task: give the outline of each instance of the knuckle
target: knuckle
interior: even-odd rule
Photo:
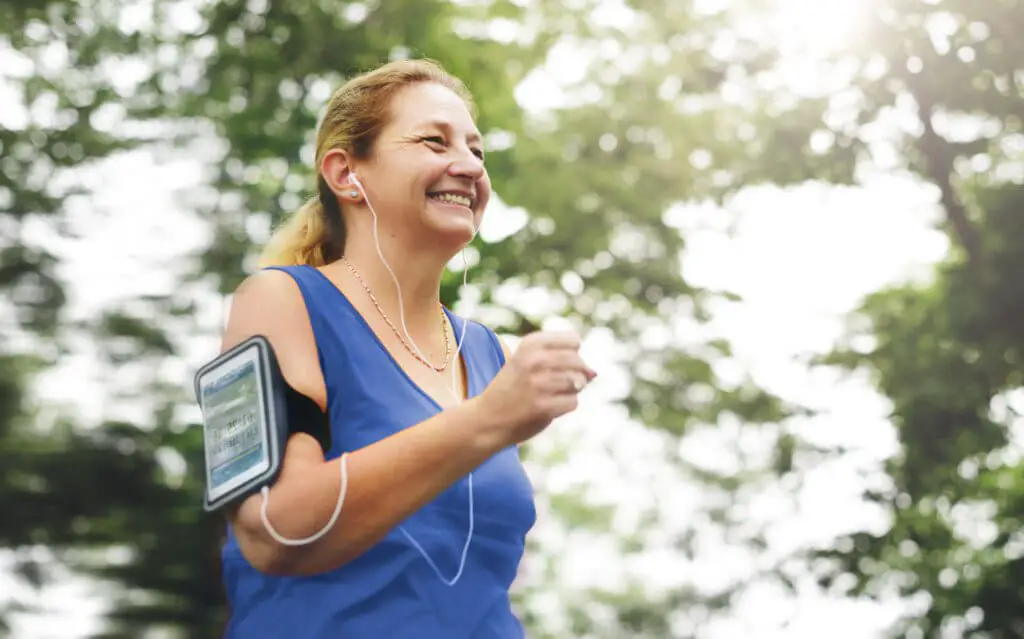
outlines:
[[[545,384],[543,379],[537,375],[531,375],[528,379],[528,386],[535,394],[539,394],[543,392]]]
[[[527,352],[522,352],[516,361],[517,367],[520,371],[530,371],[535,367],[536,354],[531,351],[525,351]]]
[[[532,372],[535,372],[543,368],[546,359],[543,353],[537,352],[532,352],[527,362],[527,369]]]

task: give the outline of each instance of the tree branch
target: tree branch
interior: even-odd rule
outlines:
[[[957,194],[952,182],[955,171],[954,164],[957,154],[952,145],[935,131],[932,121],[934,107],[922,99],[920,95],[915,95],[924,132],[920,139],[920,150],[923,154],[927,177],[940,188],[941,204],[955,236],[967,255],[968,262],[977,265],[981,257],[981,247],[980,238],[975,228],[969,219],[966,208]]]

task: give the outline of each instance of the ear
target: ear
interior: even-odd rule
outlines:
[[[353,202],[361,199],[360,190],[354,187],[349,178],[349,174],[352,170],[348,153],[341,149],[332,149],[324,154],[320,164],[320,171],[329,189],[343,202]]]

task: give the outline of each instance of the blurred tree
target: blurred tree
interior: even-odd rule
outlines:
[[[781,423],[788,409],[747,380],[729,384],[717,377],[713,365],[730,357],[728,343],[713,340],[696,345],[685,335],[708,319],[707,303],[719,294],[694,287],[679,274],[679,255],[685,246],[674,204],[724,200],[741,187],[759,182],[793,183],[813,176],[849,182],[860,145],[855,135],[837,135],[832,155],[824,158],[807,152],[811,135],[822,127],[827,99],[769,102],[757,79],[775,63],[767,46],[731,31],[728,13],[698,10],[699,3],[633,3],[614,21],[600,17],[600,2],[451,3],[434,0],[398,0],[382,3],[257,2],[152,3],[147,20],[131,24],[91,3],[53,0],[42,9],[8,8],[12,33],[38,31],[68,50],[93,52],[48,80],[57,100],[83,86],[92,89],[91,108],[108,101],[119,117],[151,122],[160,140],[180,144],[209,171],[208,187],[183,195],[182,207],[200,212],[212,235],[173,296],[152,296],[106,312],[89,325],[110,374],[106,382],[126,401],[146,400],[145,420],[111,422],[87,434],[65,429],[75,452],[47,458],[76,481],[52,481],[41,462],[34,477],[47,479],[34,498],[55,520],[28,519],[13,547],[30,538],[58,546],[128,549],[114,562],[109,554],[76,555],[75,564],[122,587],[107,637],[136,637],[155,627],[169,627],[188,637],[218,636],[223,618],[215,561],[220,525],[199,511],[199,445],[177,363],[209,342],[218,327],[205,324],[200,311],[231,291],[252,268],[252,258],[271,227],[297,206],[312,186],[308,157],[317,116],[329,93],[347,77],[388,58],[425,55],[440,61],[474,90],[490,147],[488,160],[497,195],[524,220],[515,234],[475,241],[473,288],[490,307],[507,290],[545,290],[546,308],[508,310],[494,328],[522,334],[551,314],[570,316],[585,329],[606,328],[631,349],[622,363],[632,375],[630,390],[619,399],[637,421],[677,443],[692,427],[728,421],[763,430],[777,439],[775,458],[737,474],[720,474],[678,461],[674,446],[665,446],[681,477],[701,484],[728,505],[760,472],[790,472],[797,443]],[[567,603],[572,636],[663,637],[675,631],[670,613],[686,605],[705,611],[729,601],[682,588],[656,597],[638,582]],[[576,50],[577,80],[564,88],[563,103],[537,113],[522,110],[513,89],[566,47]],[[98,60],[103,52],[139,54],[147,75],[118,94],[106,91]],[[560,495],[553,508],[569,527],[609,534],[608,514],[572,495]],[[553,636],[526,591],[520,602],[536,637]],[[643,548],[646,519],[617,543],[623,555]],[[675,546],[690,553],[693,529],[672,531]],[[444,288],[446,302],[457,300],[461,278],[452,273]],[[707,515],[707,522],[735,525],[724,505]],[[99,134],[98,124],[86,118],[76,140]],[[757,532],[730,536],[730,540],[759,547]],[[27,495],[2,488],[0,498],[20,503]],[[72,499],[103,499],[104,510]],[[10,81],[29,87],[37,74]],[[22,202],[14,211],[32,211],[40,206]],[[78,160],[103,154],[83,149]],[[43,538],[39,530],[68,532]],[[740,89],[745,100],[726,99]]]
[[[896,109],[912,118],[895,140],[906,169],[933,189],[953,249],[928,283],[900,285],[869,296],[857,313],[848,340],[825,360],[826,364],[871,370],[879,390],[892,401],[892,417],[901,445],[899,454],[885,465],[890,486],[865,494],[890,520],[888,531],[853,534],[819,555],[824,582],[836,592],[858,596],[903,596],[908,603],[907,614],[892,631],[892,637],[973,636],[995,638],[1024,637],[1020,584],[1024,576],[1020,527],[1024,512],[1022,476],[1017,462],[1021,443],[1019,425],[1024,298],[1019,276],[1024,264],[1024,191],[1021,65],[1024,46],[1016,35],[1024,26],[1024,6],[1012,0],[979,3],[945,0],[931,3],[888,1],[876,13],[869,51],[858,57],[856,88],[861,108],[854,118],[862,130]]]
[[[36,547],[66,545],[76,537],[70,525],[80,516],[96,516],[105,511],[106,495],[81,484],[81,473],[100,469],[94,456],[64,424],[50,418],[33,399],[32,380],[68,353],[68,332],[65,325],[66,284],[60,272],[60,255],[54,251],[55,238],[74,234],[73,215],[87,207],[89,191],[74,171],[143,141],[110,126],[110,110],[118,111],[121,96],[111,78],[97,70],[119,56],[128,61],[139,52],[138,42],[121,38],[114,24],[97,20],[91,8],[75,2],[35,3],[0,1],[0,291],[0,455],[0,504],[6,514],[0,520],[0,547],[11,549],[1,559],[31,585],[41,585],[48,573]],[[123,464],[108,467],[98,480],[122,481],[132,474]],[[24,608],[20,602],[0,599],[0,632],[8,627],[6,613]]]

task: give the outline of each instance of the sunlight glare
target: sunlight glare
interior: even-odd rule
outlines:
[[[874,9],[873,0],[766,0],[765,7],[768,30],[778,38],[779,48],[785,51],[815,56],[826,55],[854,43],[866,25],[866,19]]]

